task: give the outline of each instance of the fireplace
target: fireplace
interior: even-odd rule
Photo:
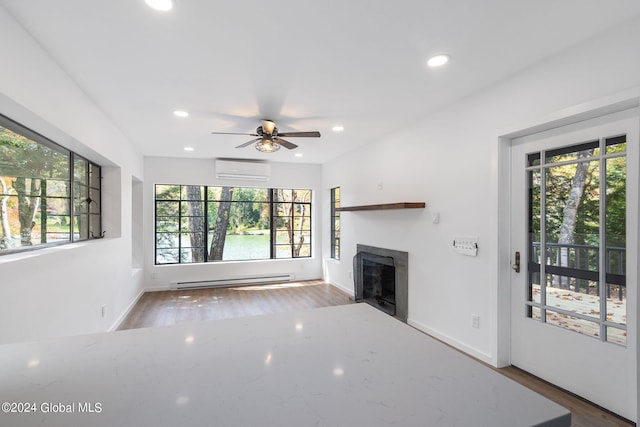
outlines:
[[[392,316],[406,323],[408,308],[408,253],[404,252],[358,244],[356,254],[354,258],[354,275],[355,301],[365,302]]]

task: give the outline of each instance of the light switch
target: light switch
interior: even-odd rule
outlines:
[[[434,224],[438,224],[440,221],[440,216],[439,212],[432,212],[431,216],[432,218],[432,223]]]

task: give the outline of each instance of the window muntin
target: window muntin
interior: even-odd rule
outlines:
[[[272,191],[272,210],[273,225],[272,230],[275,234],[275,239],[272,238],[272,244],[274,247],[275,258],[292,258],[307,257],[311,255],[311,190],[288,190],[276,189]]]
[[[73,242],[102,236],[101,227],[100,167],[93,163],[7,118],[0,115],[0,254],[12,253],[49,245]]]
[[[529,232],[529,256],[527,314],[531,318],[621,345],[626,345],[626,152],[625,135],[605,138],[558,149],[527,154],[529,197],[528,228]]]
[[[74,222],[73,227],[74,237],[74,241],[92,238],[101,237],[101,199],[100,176],[100,168],[91,162],[72,152],[73,166],[73,189],[74,211]]]
[[[340,187],[336,187],[331,189],[331,258],[339,260],[340,258],[340,212],[336,210],[340,207]]]
[[[239,187],[220,187],[173,185],[156,185],[156,264],[189,263],[215,261],[231,261],[311,257],[311,190],[301,189],[274,189]]]

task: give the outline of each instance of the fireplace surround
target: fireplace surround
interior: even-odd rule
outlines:
[[[408,314],[408,253],[389,249],[357,244],[357,251],[353,261],[355,301],[365,302],[406,323]]]

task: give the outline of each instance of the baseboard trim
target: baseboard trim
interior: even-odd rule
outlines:
[[[125,310],[118,318],[112,326],[108,328],[107,332],[112,332],[118,329],[124,320],[129,314],[145,292],[146,292],[143,288]]]
[[[340,285],[340,284],[325,280],[326,282],[340,290],[344,292],[353,297],[354,296],[354,292],[353,288],[348,288]],[[325,279],[320,279],[323,280]]]
[[[482,362],[495,367],[494,361],[492,359],[491,355],[485,353],[445,334],[439,332],[423,324],[412,319],[408,319],[407,323],[411,326],[432,337]]]

